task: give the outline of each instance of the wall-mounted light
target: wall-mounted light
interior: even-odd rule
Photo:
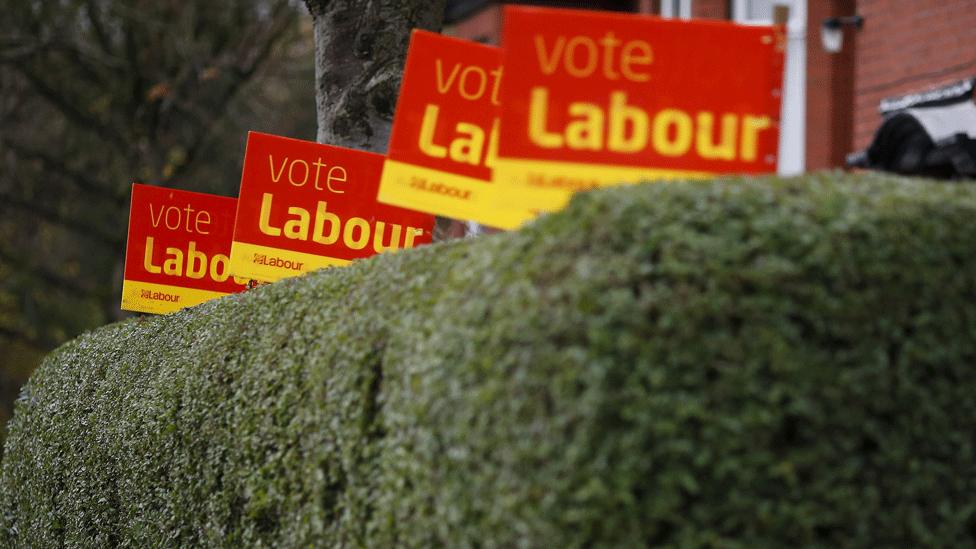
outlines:
[[[825,51],[829,53],[836,53],[840,52],[843,46],[843,26],[849,25],[859,29],[863,27],[864,21],[863,17],[856,15],[851,16],[839,17],[831,17],[823,20],[821,27],[821,34],[822,46]]]

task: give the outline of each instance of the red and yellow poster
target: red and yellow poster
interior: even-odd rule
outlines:
[[[212,299],[244,290],[247,281],[229,276],[228,263],[237,200],[232,198],[133,183],[121,307],[125,310],[149,313],[168,313]]]
[[[434,216],[376,202],[376,197],[384,159],[377,154],[255,132],[250,132],[247,143],[230,262],[231,273],[240,276],[268,282],[329,266],[345,265],[356,259],[431,242]]]
[[[381,202],[457,219],[472,220],[490,226],[510,226],[519,222],[525,215],[504,206],[491,180],[499,142],[499,88],[502,78],[501,51],[497,48],[416,29],[412,34],[378,198]]]
[[[726,22],[674,20],[645,16],[510,6],[504,10],[503,61],[506,76],[501,85],[501,140],[493,177],[507,201],[517,200],[523,207],[544,210],[560,209],[574,191],[644,180],[708,177],[720,173],[758,174],[776,171],[783,58],[781,28],[765,26],[742,26]]]

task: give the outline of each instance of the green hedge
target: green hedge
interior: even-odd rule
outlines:
[[[818,545],[825,547],[964,546],[976,538],[976,187],[879,177],[826,174],[793,180],[655,184],[580,195],[563,213],[545,217],[523,230],[394,254],[280,283],[166,317],[131,320],[86,334],[51,354],[23,392],[10,428],[0,483],[0,546],[415,546],[544,547],[660,545],[734,547]]]

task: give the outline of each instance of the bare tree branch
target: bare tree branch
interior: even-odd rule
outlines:
[[[59,343],[49,338],[44,338],[30,333],[23,329],[0,325],[0,337],[2,337],[19,342],[30,347],[41,351],[45,351],[52,348]]]
[[[31,149],[11,140],[0,141],[0,146],[5,146],[18,155],[25,159],[31,159],[40,161],[46,169],[60,174],[63,178],[76,186],[79,190],[87,192],[109,201],[116,206],[125,206],[125,196],[106,188],[83,173],[72,169],[56,157],[41,151]]]
[[[38,265],[31,264],[23,258],[19,258],[14,254],[0,249],[0,260],[11,265],[18,265],[27,275],[32,277],[36,280],[40,281],[57,290],[72,292],[82,295],[93,294],[99,295],[104,292],[99,292],[94,288],[84,285],[78,280],[67,277],[61,274]]]
[[[121,240],[100,228],[92,226],[82,221],[70,217],[55,210],[43,207],[38,204],[4,192],[0,192],[0,207],[9,207],[38,217],[46,221],[74,231],[80,236],[88,238],[105,246],[116,247],[121,244]]]
[[[85,6],[85,14],[92,28],[95,37],[102,50],[107,54],[113,56],[116,54],[113,50],[112,43],[99,16],[98,9],[95,0],[87,0]]]
[[[82,113],[73,102],[52,87],[35,73],[24,63],[12,62],[11,65],[32,84],[35,90],[49,103],[55,107],[67,118],[73,122],[80,128],[90,130],[102,138],[112,143],[121,150],[125,150],[127,145],[126,140],[119,134],[96,119]]]
[[[29,44],[16,44],[12,47],[3,46],[3,48],[0,52],[0,63],[22,62],[34,57],[48,47],[48,43],[38,43]]]
[[[256,54],[246,65],[235,72],[235,78],[232,84],[228,85],[220,99],[214,103],[218,107],[209,117],[209,122],[205,129],[196,132],[193,143],[187,148],[187,154],[183,161],[177,165],[168,181],[174,180],[186,175],[201,150],[205,148],[210,140],[214,138],[215,133],[209,130],[223,118],[235,97],[240,93],[255,74],[257,69],[265,64],[274,48],[289,31],[298,16],[292,12],[287,18],[274,18],[279,23],[271,27],[269,35],[258,49]]]
[[[100,86],[104,84],[105,79],[89,62],[89,58],[79,49],[72,44],[60,40],[56,40],[51,43],[51,51],[64,55],[70,66],[83,76],[88,83],[96,86]]]
[[[2,335],[37,341],[42,348],[57,342],[47,341],[104,319],[119,317],[118,291],[122,276],[127,188],[121,184],[134,178],[167,186],[191,172],[208,174],[198,182],[201,190],[227,191],[220,176],[238,161],[237,128],[262,123],[272,128],[303,123],[296,105],[311,104],[304,89],[276,80],[280,68],[272,63],[290,64],[301,51],[291,48],[303,27],[296,24],[303,11],[291,0],[266,0],[219,4],[201,0],[173,2],[117,2],[110,0],[68,0],[64,2],[13,2],[0,18],[0,161],[8,161],[0,175],[0,263],[5,269],[0,296],[5,299]],[[251,95],[271,98],[275,106],[286,104],[280,122],[237,111],[257,99]],[[95,254],[81,271],[61,271],[54,250],[82,250]],[[58,294],[48,300],[53,288],[75,294],[86,309],[59,308]]]
[[[126,25],[123,30],[124,38],[124,51],[128,66],[127,73],[131,80],[128,101],[130,107],[129,112],[133,115],[137,112],[144,101],[145,95],[145,79],[138,58],[138,47],[131,19],[125,19]]]

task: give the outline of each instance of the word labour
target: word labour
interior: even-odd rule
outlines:
[[[263,192],[259,220],[259,229],[263,234],[274,237],[282,236],[293,240],[312,241],[326,246],[336,244],[341,239],[344,245],[353,250],[360,250],[367,247],[372,241],[373,250],[379,253],[414,246],[415,239],[425,233],[422,228],[406,227],[393,223],[389,223],[389,236],[387,236],[387,223],[378,220],[372,224],[364,218],[354,216],[343,221],[337,214],[327,211],[328,201],[321,200],[317,201],[314,219],[308,210],[297,206],[289,206],[285,207],[287,219],[276,225],[271,219],[277,218],[273,194]]]
[[[185,251],[175,247],[166,247],[161,263],[156,253],[154,237],[146,237],[143,266],[147,273],[162,274],[200,280],[207,276],[215,282],[225,282],[230,276],[228,270],[229,256],[222,254],[214,254],[212,258],[202,251],[197,250],[197,243],[191,240]],[[239,284],[246,284],[247,280],[234,276],[234,281]]]
[[[549,92],[545,86],[532,87],[528,124],[528,134],[532,143],[542,148],[634,153],[648,151],[667,157],[679,157],[692,153],[703,159],[755,161],[758,154],[760,133],[773,127],[773,123],[768,117],[704,111],[692,113],[676,108],[666,108],[652,114],[638,106],[628,103],[628,95],[623,91],[611,92],[606,104],[579,101],[569,103],[566,108],[567,122],[562,128],[551,124]]]

